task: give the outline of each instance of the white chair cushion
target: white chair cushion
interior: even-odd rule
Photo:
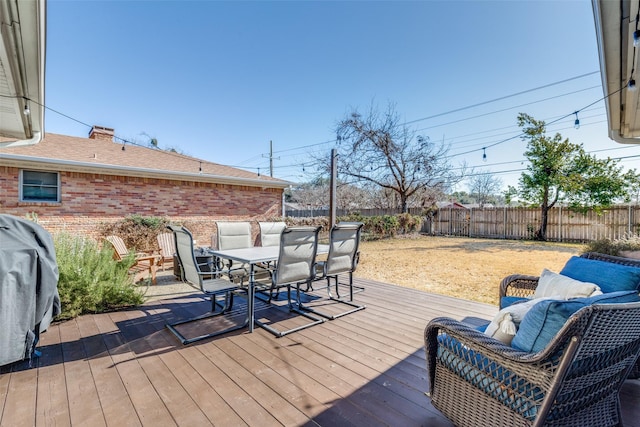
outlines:
[[[593,283],[579,281],[563,275],[544,269],[540,276],[533,298],[541,298],[551,296],[555,296],[559,299],[565,299],[587,297],[598,295],[602,293],[599,286]]]

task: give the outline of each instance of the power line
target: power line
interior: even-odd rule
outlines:
[[[457,112],[462,111],[484,105],[517,96],[553,86],[599,73],[598,71],[591,72],[558,81],[534,88],[501,97],[471,105],[467,106],[425,117],[406,122],[403,124],[409,124],[430,119]]]
[[[534,88],[518,92],[490,100],[462,107],[430,116],[405,122],[401,125],[405,125],[438,117],[473,108],[528,93],[543,89],[599,73],[599,71],[592,71],[594,72],[587,73],[561,80]],[[288,149],[274,151],[274,154],[298,150],[337,142],[337,139],[333,139],[322,142],[305,145]],[[510,107],[509,109],[517,108],[535,103],[553,99],[559,97],[592,89],[600,86],[591,87],[545,99],[514,107]],[[504,109],[481,115],[493,114],[496,112],[506,111]],[[460,121],[469,120],[470,118],[459,120]],[[421,130],[428,129],[430,128],[418,129]]]

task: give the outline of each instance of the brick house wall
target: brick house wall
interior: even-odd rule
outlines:
[[[250,220],[254,222],[253,227],[254,235],[257,236],[258,228],[256,221],[282,216],[282,189],[162,179],[60,171],[61,191],[61,203],[19,202],[19,168],[0,166],[0,212],[22,217],[32,213],[37,214],[39,223],[52,234],[64,231],[99,239],[100,224],[115,222],[133,214],[163,217],[190,229],[200,245],[209,245],[215,230],[214,220]]]

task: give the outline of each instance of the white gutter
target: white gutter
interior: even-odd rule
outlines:
[[[287,181],[270,181],[266,180],[199,173],[190,173],[142,168],[89,163],[74,161],[9,154],[0,152],[0,165],[43,170],[49,169],[85,173],[100,173],[111,175],[176,180],[185,180],[190,181],[256,187],[286,189],[291,183]]]
[[[607,0],[592,0],[592,7],[594,14],[594,21],[603,92],[605,97],[605,103],[608,125],[608,135],[613,141],[624,144],[640,144],[640,137],[622,136],[629,133],[623,129],[624,113],[621,108],[623,95],[627,97],[626,89],[620,89],[624,84],[623,74],[627,72],[623,68],[621,54],[623,37],[629,30],[623,26],[621,3]],[[605,44],[605,35],[608,37]],[[605,34],[607,28],[609,32]]]
[[[0,143],[0,147],[27,145],[39,143],[44,133],[44,95],[46,48],[46,0],[0,0],[0,58],[2,69],[2,80],[4,84],[0,89],[4,102],[4,109],[0,111],[0,128],[5,140]],[[28,107],[29,114],[23,114]]]

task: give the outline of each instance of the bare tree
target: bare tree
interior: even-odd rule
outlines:
[[[354,110],[337,124],[336,131],[339,140],[338,153],[338,173],[344,182],[355,184],[370,183],[390,191],[397,196],[396,207],[400,207],[403,213],[407,211],[411,197],[421,190],[443,190],[461,179],[462,174],[456,175],[447,159],[448,147],[432,143],[428,137],[418,136],[402,123],[394,105],[390,104],[386,112],[381,115],[373,105],[366,117]]]
[[[474,174],[470,177],[469,186],[470,195],[474,197],[478,204],[482,207],[492,199],[493,199],[495,195],[502,187],[502,180],[496,177],[490,172]]]

